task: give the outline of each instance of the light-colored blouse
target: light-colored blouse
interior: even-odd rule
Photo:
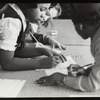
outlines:
[[[1,29],[0,30],[0,34],[3,34],[4,38],[3,40],[0,40],[0,48],[5,50],[14,51],[15,51],[16,47],[15,46],[17,43],[17,39],[19,35],[20,31],[21,32],[22,25],[23,22],[23,31],[25,31],[26,25],[26,20],[24,15],[20,9],[16,4],[12,3],[10,4],[9,2],[8,6],[9,4],[12,8],[13,9],[16,11],[21,18],[22,19],[22,23],[21,22],[18,18],[14,18],[8,17],[5,18],[5,17],[2,19],[0,19],[0,28],[3,28]],[[0,11],[1,11],[7,7],[7,5],[5,5]]]

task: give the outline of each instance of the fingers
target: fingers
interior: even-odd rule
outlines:
[[[61,50],[67,50],[67,46],[63,45],[59,43],[58,42],[57,47]]]
[[[62,49],[62,47],[60,43],[56,41],[55,43],[55,47],[58,47],[61,51]]]
[[[35,81],[36,84],[40,84],[46,86],[48,86],[53,85],[52,81],[48,81],[50,80],[49,77],[50,76],[46,76],[44,77],[43,77]]]
[[[62,59],[63,57],[63,62],[67,61],[66,57],[62,54],[61,55]]]
[[[70,71],[69,73],[68,71],[68,76],[76,76],[77,74],[77,72],[75,71]]]
[[[47,77],[43,77],[35,81],[36,84],[43,84],[46,80]]]
[[[61,44],[61,48],[64,50],[67,50],[67,46]]]
[[[46,86],[50,86],[54,84],[50,81],[45,80],[43,84],[41,85]]]
[[[71,70],[76,71],[80,68],[80,66],[76,64],[74,65],[75,64],[71,65]]]
[[[66,61],[67,61],[65,57],[62,55],[60,56],[54,56],[53,58],[54,62],[56,65],[60,63],[62,63]]]
[[[52,47],[52,50],[56,48],[57,46],[61,51],[62,49],[62,48],[60,44],[54,44],[50,47]]]
[[[55,49],[53,48],[58,47],[61,51],[62,49],[61,44],[55,40],[52,39],[50,40],[52,49]]]
[[[75,64],[69,64],[71,65],[67,68],[70,70],[76,70],[74,69],[81,67],[79,65]]]
[[[58,64],[61,63],[62,63],[62,61],[59,56],[54,56],[54,62]]]
[[[65,59],[63,55],[61,54],[60,53],[60,58],[62,62],[65,62]]]
[[[63,60],[58,56],[53,56],[52,58],[51,56],[52,62],[52,67],[54,67],[58,65],[60,63],[65,62],[65,60]]]
[[[57,47],[61,50],[66,50],[67,48],[67,46],[65,46],[59,43],[55,44],[53,44],[52,47],[53,50],[56,46]]]
[[[81,67],[79,65],[75,64],[71,64],[68,68],[68,72],[69,70],[68,75],[71,76],[76,76],[78,72],[79,73],[81,70],[80,71]]]
[[[60,43],[57,44],[57,45],[60,50],[62,50],[62,47]]]
[[[61,54],[58,54],[58,56],[61,61],[62,62],[63,62],[67,61],[66,57]]]
[[[48,51],[48,56],[54,57],[55,59],[60,61],[63,62],[67,61],[66,57],[62,54],[59,54],[54,51],[50,50],[52,51]]]
[[[44,47],[42,43],[37,42],[36,45],[36,47]]]
[[[57,47],[61,50],[66,50],[67,48],[67,47],[54,40],[54,44],[53,42],[52,46],[53,50],[56,46]]]
[[[55,58],[53,58],[53,65],[52,66],[54,67],[56,66],[61,62]]]

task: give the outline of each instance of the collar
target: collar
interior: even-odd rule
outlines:
[[[26,19],[23,13],[19,7],[14,3],[8,3],[8,5],[10,5],[17,13],[21,18],[22,19],[23,27],[23,31],[25,31],[26,27]]]

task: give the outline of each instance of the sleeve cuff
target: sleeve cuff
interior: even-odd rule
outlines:
[[[65,85],[71,88],[78,90],[84,91],[85,93],[86,90],[82,88],[81,83],[81,79],[82,81],[83,76],[77,77],[70,77],[66,76],[68,77],[64,77],[63,81]]]
[[[80,76],[79,81],[79,87],[81,91],[85,92],[86,90],[82,88],[81,83],[83,81],[81,81],[84,76]]]

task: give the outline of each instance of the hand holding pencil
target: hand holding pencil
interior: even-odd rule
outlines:
[[[68,75],[71,76],[77,76],[84,75],[88,75],[91,69],[92,63],[82,66],[77,65],[79,64],[71,64],[68,68],[67,66],[68,71]]]

